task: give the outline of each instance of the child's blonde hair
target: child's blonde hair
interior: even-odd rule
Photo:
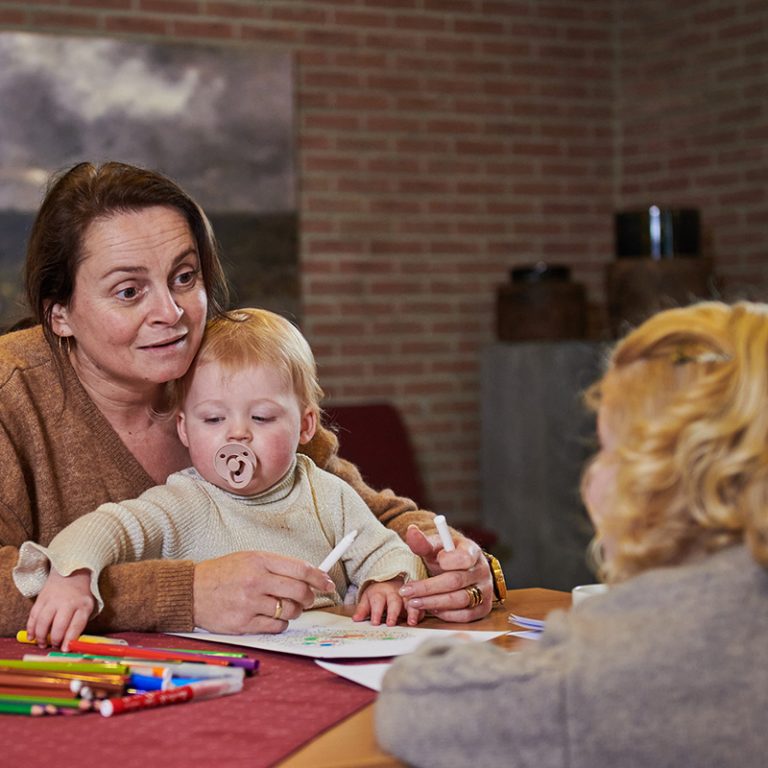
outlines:
[[[199,350],[190,368],[182,378],[171,383],[169,387],[170,414],[174,414],[182,407],[197,366],[215,361],[227,370],[237,370],[249,365],[269,364],[284,374],[286,383],[296,395],[302,409],[309,408],[317,417],[317,427],[310,442],[299,447],[300,451],[308,453],[323,467],[338,451],[338,440],[335,434],[321,424],[321,401],[324,394],[318,382],[316,364],[310,346],[299,330],[287,319],[270,311],[254,308],[243,308],[229,311],[209,321]]]
[[[616,485],[610,508],[598,523],[598,534],[611,541],[610,553],[603,565],[608,580],[621,580],[649,568],[676,563],[691,555],[710,552],[744,540],[757,561],[768,567],[768,306],[743,302],[731,306],[715,301],[657,313],[616,345],[604,375],[586,394],[587,403],[596,410],[602,404],[601,417],[615,440]]]
[[[199,350],[189,370],[178,382],[174,396],[174,405],[178,408],[183,404],[196,369],[205,363],[216,362],[226,370],[233,371],[252,365],[267,364],[273,366],[285,376],[285,380],[297,397],[302,408],[309,408],[319,415],[323,393],[317,378],[316,364],[310,346],[297,327],[285,318],[271,311],[255,308],[243,308],[229,311],[209,321]]]

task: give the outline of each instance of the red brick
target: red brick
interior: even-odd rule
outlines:
[[[394,25],[397,29],[410,31],[427,32],[438,32],[445,31],[447,27],[445,16],[447,14],[433,15],[420,15],[413,14],[409,15],[399,15],[394,17]]]
[[[213,16],[221,16],[233,18],[240,20],[263,19],[267,17],[267,9],[259,4],[249,3],[227,2],[224,0],[207,0],[205,6],[207,13]]]
[[[179,14],[196,15],[200,13],[200,3],[196,0],[138,0],[138,10],[140,11],[158,14],[175,15]],[[111,6],[111,1],[106,4]]]
[[[132,0],[69,0],[66,4],[72,7],[88,8],[92,8],[103,11],[108,10],[130,10],[133,6]]]
[[[293,45],[297,44],[301,36],[301,30],[297,27],[291,27],[277,28],[269,26],[266,23],[257,25],[255,24],[243,23],[240,28],[240,34],[243,39],[251,41],[261,41],[270,45]]]
[[[309,5],[304,3],[300,8],[296,5],[279,5],[273,8],[269,9],[269,17],[280,22],[286,22],[298,25],[323,25],[327,23],[329,19],[329,15],[328,11],[318,4]]]
[[[0,26],[5,27],[12,27],[24,24],[27,20],[27,12],[18,8],[11,8],[5,9],[0,7]]]
[[[37,28],[60,28],[70,31],[78,29],[91,31],[99,27],[99,17],[84,12],[80,13],[64,9],[60,10],[49,8],[44,10],[30,9],[28,13],[28,22]]]
[[[391,14],[383,13],[377,13],[372,11],[340,10],[335,10],[333,18],[334,22],[344,26],[354,27],[358,29],[371,28],[386,28],[392,26],[392,19]]]
[[[239,28],[232,24],[224,22],[204,21],[188,21],[174,18],[170,21],[172,33],[181,37],[194,37],[212,39],[221,39],[234,38],[239,36]]]

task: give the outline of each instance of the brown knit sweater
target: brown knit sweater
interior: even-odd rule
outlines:
[[[134,498],[155,484],[85,392],[69,363],[64,359],[63,376],[58,373],[52,354],[39,326],[0,337],[0,595],[0,635],[12,635],[25,626],[32,601],[21,596],[10,577],[21,545],[27,539],[46,545],[66,524],[106,502]],[[93,631],[190,631],[193,627],[193,563],[189,561],[156,560],[110,566],[102,573],[99,585],[107,607],[89,627]],[[410,522],[431,530],[432,513],[418,510],[414,503],[387,490],[378,492],[366,486],[356,468],[313,440],[305,451],[320,466],[350,483],[382,522],[402,536]]]

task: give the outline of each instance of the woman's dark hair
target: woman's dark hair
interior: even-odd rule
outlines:
[[[55,349],[57,340],[51,326],[51,312],[54,304],[69,305],[73,293],[77,269],[82,256],[84,233],[94,220],[106,218],[115,213],[135,211],[154,206],[167,206],[178,210],[187,220],[197,245],[204,285],[207,293],[209,318],[220,314],[228,307],[229,291],[219,256],[218,245],[208,219],[198,204],[173,181],[159,172],[117,162],[108,162],[101,165],[83,162],[53,177],[34,222],[28,242],[25,267],[25,283],[28,302],[36,321],[40,323],[50,345]]]

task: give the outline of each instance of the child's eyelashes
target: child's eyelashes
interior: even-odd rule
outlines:
[[[227,419],[223,416],[205,416],[200,419],[206,424],[216,424],[223,423]],[[256,423],[261,424],[265,424],[274,422],[276,417],[270,416],[252,415],[251,420]]]

